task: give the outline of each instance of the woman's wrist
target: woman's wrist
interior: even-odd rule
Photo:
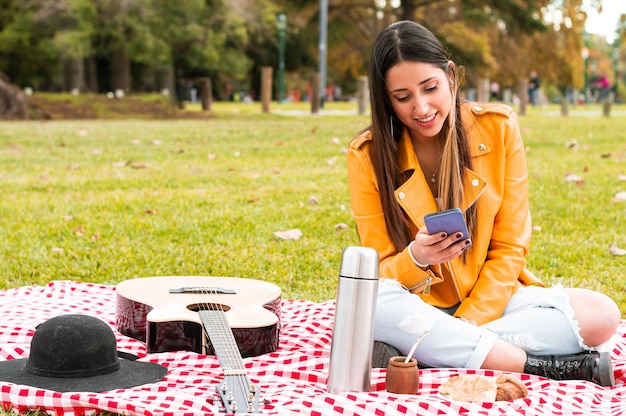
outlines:
[[[423,269],[426,269],[430,267],[430,265],[428,264],[423,264],[418,261],[415,256],[412,250],[412,247],[415,242],[416,241],[412,241],[408,246],[408,249],[409,255],[413,262],[419,267]]]

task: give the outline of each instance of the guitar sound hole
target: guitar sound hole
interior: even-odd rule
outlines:
[[[226,305],[214,303],[206,304],[208,303],[205,303],[201,304],[192,304],[187,306],[187,309],[196,312],[203,310],[218,310],[226,312],[230,310],[230,307]]]

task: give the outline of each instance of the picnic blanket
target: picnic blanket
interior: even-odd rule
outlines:
[[[555,381],[535,376],[518,375],[530,392],[526,398],[508,401],[470,403],[452,401],[438,393],[438,387],[452,376],[462,374],[478,374],[491,377],[502,373],[494,371],[454,369],[420,369],[419,395],[398,395],[385,392],[385,369],[372,369],[370,392],[328,394],[327,379],[335,304],[333,300],[322,303],[294,300],[282,300],[280,343],[278,351],[243,360],[249,376],[261,389],[260,413],[270,415],[386,415],[407,414],[514,415],[622,415],[626,410],[626,320],[622,322],[614,339],[615,344],[611,354],[617,386],[604,388],[586,381]],[[104,411],[129,415],[218,415],[220,409],[215,387],[223,378],[218,358],[185,351],[147,354],[144,343],[120,334],[115,328],[115,286],[66,281],[53,281],[45,286],[28,286],[0,291],[0,361],[28,357],[30,341],[38,324],[54,316],[70,313],[88,314],[109,322],[117,337],[118,349],[139,355],[140,360],[159,363],[169,368],[166,377],[157,383],[102,393],[60,393],[0,381],[0,391],[3,407],[19,412],[39,408],[60,415],[87,414]]]

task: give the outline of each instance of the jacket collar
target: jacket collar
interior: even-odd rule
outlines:
[[[404,172],[409,170],[413,170],[411,177],[395,191],[396,199],[416,224],[423,224],[423,214],[438,211],[438,205],[429,189],[428,183],[422,171],[414,151],[410,137],[406,130],[402,138],[398,144],[398,167]],[[464,201],[459,208],[464,211],[477,200],[486,187],[486,181],[473,170],[466,169],[464,173],[465,177]],[[471,141],[472,158],[484,154],[484,149],[477,152],[474,150],[474,146]]]

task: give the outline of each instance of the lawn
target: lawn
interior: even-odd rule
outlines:
[[[369,122],[367,116],[356,114],[356,104],[328,103],[320,115],[309,115],[307,106],[272,103],[272,114],[262,113],[260,104],[215,103],[210,118],[183,120],[102,120],[3,122],[0,129],[0,238],[1,242],[0,289],[64,279],[111,284],[136,277],[166,275],[203,275],[247,277],[273,282],[283,290],[283,297],[320,302],[334,297],[342,249],[359,243],[349,209],[345,154],[348,141]],[[621,202],[619,193],[626,190],[626,136],[624,107],[614,109],[612,117],[603,117],[601,107],[588,106],[570,109],[570,117],[559,117],[557,107],[533,108],[520,118],[528,154],[534,234],[528,266],[547,282],[586,287],[611,295],[626,313],[625,283],[622,275],[626,261],[626,202]],[[303,235],[297,239],[282,239],[276,233],[298,229]]]

